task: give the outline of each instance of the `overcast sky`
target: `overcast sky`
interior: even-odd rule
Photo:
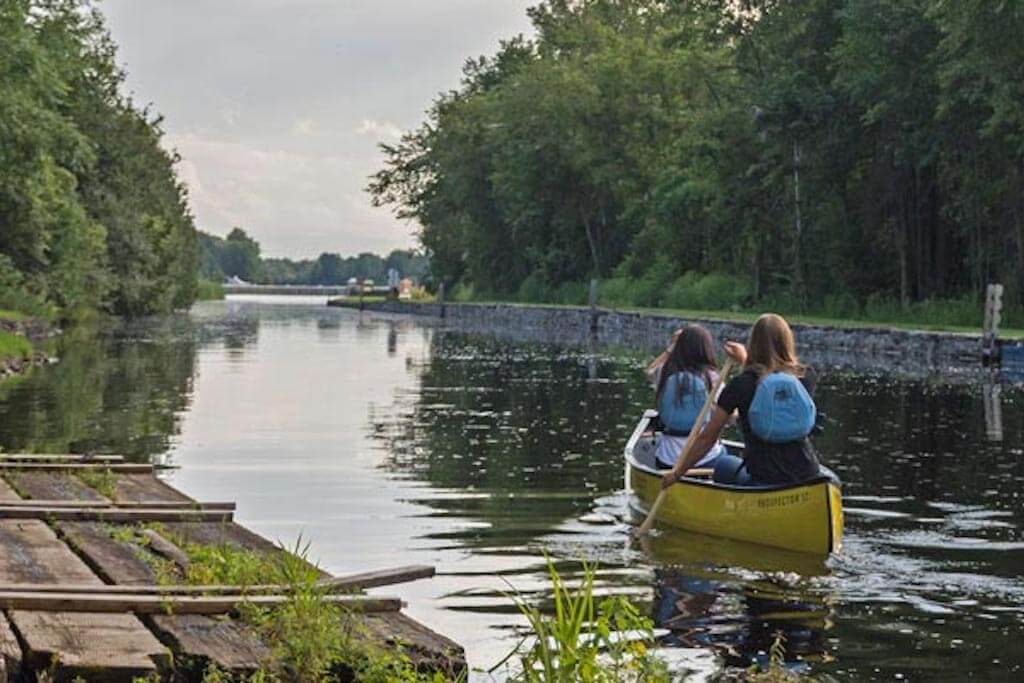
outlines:
[[[224,236],[233,225],[243,227],[261,243],[265,256],[314,257],[324,250],[348,254],[414,246],[413,226],[396,220],[387,209],[373,209],[364,190],[369,175],[380,167],[379,141],[394,141],[402,130],[417,126],[437,92],[457,86],[465,58],[495,52],[499,39],[530,31],[525,9],[536,0],[105,0],[102,4],[134,97],[165,115],[166,142],[184,157],[178,172],[190,188],[191,206],[200,229]]]

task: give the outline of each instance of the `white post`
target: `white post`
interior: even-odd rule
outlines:
[[[987,363],[998,362],[998,339],[1001,320],[1003,285],[997,283],[988,285],[986,293],[983,328],[983,358]]]

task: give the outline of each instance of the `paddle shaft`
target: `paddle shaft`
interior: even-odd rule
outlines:
[[[705,425],[705,420],[725,379],[732,367],[733,360],[728,357],[717,380],[709,393],[695,422],[695,430],[691,432],[679,457],[680,461],[685,460],[694,446]],[[637,533],[641,535],[647,534],[652,526],[659,510],[667,495],[668,489],[662,488],[651,507],[647,517],[638,529]]]

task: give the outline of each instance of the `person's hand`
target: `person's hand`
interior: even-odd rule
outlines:
[[[737,363],[741,367],[745,365],[747,358],[747,352],[745,346],[740,343],[729,341],[724,344],[725,353]]]
[[[662,475],[662,480],[661,485],[662,489],[668,488],[670,486],[676,483],[679,479],[679,475],[674,470],[669,470]]]
[[[671,353],[677,342],[682,332],[682,328],[680,328],[675,330],[671,336],[668,344],[666,348],[666,352]]]

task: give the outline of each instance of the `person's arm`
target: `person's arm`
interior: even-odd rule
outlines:
[[[677,329],[672,334],[665,350],[649,363],[645,369],[645,375],[649,383],[655,383],[655,379],[658,371],[665,363],[673,349],[681,333],[682,329]]]
[[[649,363],[645,369],[645,376],[649,384],[654,384],[659,370],[664,364],[669,356],[669,351],[664,351]]]
[[[663,475],[662,482],[662,488],[672,485],[696,463],[707,454],[717,441],[730,418],[730,414],[720,406],[716,406],[710,420],[698,434],[689,438],[696,439],[685,458],[680,459],[674,467]]]

